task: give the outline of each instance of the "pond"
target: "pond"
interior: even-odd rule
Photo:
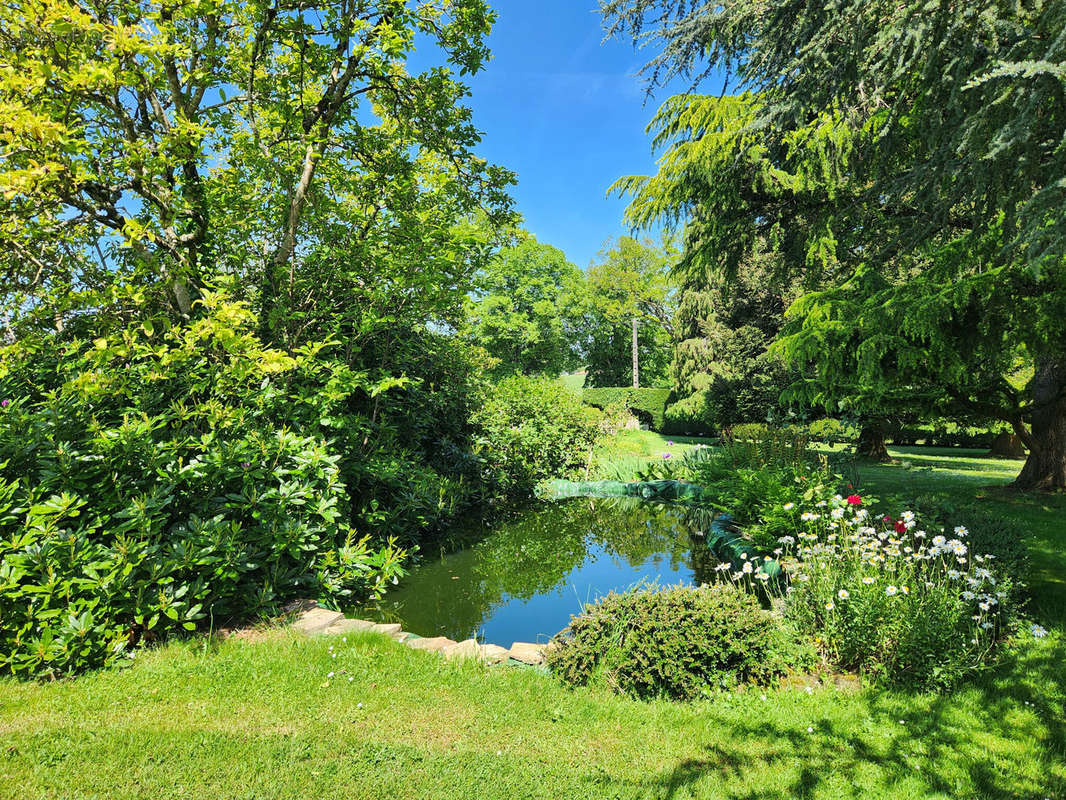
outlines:
[[[541,505],[488,528],[477,520],[452,531],[452,540],[472,542],[463,549],[423,560],[401,583],[372,605],[356,609],[356,615],[384,622],[401,622],[404,629],[422,636],[446,636],[457,641],[473,637],[508,648],[515,641],[544,642],[565,627],[584,605],[608,593],[647,584],[671,585],[710,582],[717,561],[703,543],[703,535],[713,520],[707,512],[629,500],[581,499]]]

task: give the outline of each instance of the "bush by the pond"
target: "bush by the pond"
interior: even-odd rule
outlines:
[[[768,612],[764,611],[752,595],[727,583],[699,588],[681,587],[610,594],[575,618],[549,651],[548,664],[552,672],[570,685],[601,683],[637,698],[693,699],[743,683],[768,681],[775,673],[777,624]]]
[[[994,660],[998,641],[1015,628],[1017,611],[1011,580],[997,572],[995,559],[972,546],[967,529],[960,525],[947,530],[925,526],[910,510],[877,519],[863,507],[863,498],[853,495],[820,502],[813,507],[797,504],[788,510],[796,516],[796,535],[782,537],[783,561],[791,577],[785,612],[800,630],[812,636],[829,662],[840,668],[859,671],[876,680],[919,688],[949,688]]]
[[[375,592],[400,573],[403,553],[390,545],[361,539],[350,525],[348,491],[340,476],[339,457],[326,438],[311,431],[294,432],[279,420],[298,419],[298,404],[284,392],[285,379],[302,371],[303,358],[264,347],[251,332],[253,318],[244,306],[209,296],[205,315],[183,327],[162,330],[145,323],[94,341],[20,343],[0,351],[0,672],[25,676],[55,676],[111,663],[133,644],[269,608],[293,594],[339,598]],[[360,378],[339,368],[331,377],[329,397],[343,399]]]
[[[475,449],[485,465],[487,478],[496,482],[501,492],[510,495],[528,495],[540,481],[566,475],[588,464],[593,450],[602,433],[603,412],[586,405],[558,381],[544,378],[515,375],[502,380],[489,390],[483,406],[475,412],[474,422],[479,432]]]

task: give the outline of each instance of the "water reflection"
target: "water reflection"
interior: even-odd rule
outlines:
[[[472,546],[420,564],[411,575],[373,607],[358,609],[361,615],[403,623],[405,629],[424,636],[443,635],[459,640],[476,635],[486,641],[509,646],[512,641],[543,641],[564,627],[581,606],[612,590],[621,590],[643,583],[677,584],[710,582],[717,562],[703,542],[702,532],[708,530],[712,519],[708,512],[677,506],[666,506],[625,499],[582,499],[540,506],[489,530],[475,523],[454,534],[476,540]]]

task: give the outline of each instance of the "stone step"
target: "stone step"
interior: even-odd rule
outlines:
[[[495,664],[503,662],[508,659],[508,650],[500,646],[492,644],[483,644],[479,647],[481,658],[489,664]]]
[[[369,630],[373,632],[380,633],[390,636],[401,632],[402,626],[398,623],[388,623],[386,624],[374,624]]]

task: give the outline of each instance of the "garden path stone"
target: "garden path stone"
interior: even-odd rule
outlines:
[[[476,639],[469,639],[456,644],[446,647],[441,650],[442,655],[449,660],[456,659],[463,660],[473,658],[477,659],[481,657],[481,653],[480,646]]]
[[[437,653],[447,647],[453,646],[457,644],[454,640],[442,636],[436,637],[411,639],[406,642],[407,646],[413,649]]]
[[[300,613],[293,623],[293,628],[304,634],[312,634],[321,632],[344,618],[343,613],[321,608],[311,608]]]
[[[535,666],[539,666],[544,664],[546,659],[544,654],[545,646],[531,643],[521,642],[514,642],[509,652],[509,657],[521,662]]]

